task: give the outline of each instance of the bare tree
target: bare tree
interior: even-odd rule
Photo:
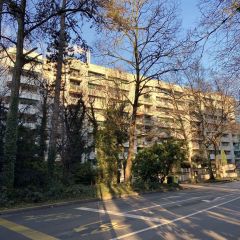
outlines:
[[[164,92],[166,96],[166,98],[161,100],[166,106],[170,108],[168,112],[168,117],[171,117],[172,122],[170,127],[172,128],[172,134],[176,136],[173,137],[184,140],[188,161],[190,165],[190,167],[192,167],[191,160],[192,155],[191,146],[191,131],[190,127],[191,123],[191,116],[189,116],[189,97],[187,93],[187,90],[185,85],[181,86],[181,84],[175,85],[177,84],[167,83],[166,85],[167,87]],[[175,83],[179,83],[181,82],[177,82]]]
[[[165,74],[172,71],[177,71],[183,67],[183,62],[180,56],[184,59],[183,55],[187,52],[183,52],[184,41],[178,40],[177,35],[180,24],[177,17],[177,7],[173,1],[162,1],[138,0],[136,1],[126,0],[115,1],[116,6],[115,11],[112,17],[112,21],[109,28],[105,29],[104,34],[108,37],[107,44],[103,43],[98,44],[102,54],[112,63],[133,74],[129,82],[134,86],[131,90],[133,94],[131,101],[132,108],[131,113],[131,121],[129,135],[129,144],[128,155],[125,178],[128,183],[131,179],[132,162],[135,155],[134,146],[135,148],[135,141],[136,119],[139,102],[140,97],[146,93],[145,89],[148,82],[153,79],[159,79]]]
[[[235,120],[236,101],[231,95],[229,91],[230,87],[228,81],[225,79],[220,79],[215,76],[211,79],[206,80],[204,75],[204,71],[198,64],[193,69],[186,74],[187,78],[189,82],[189,89],[188,93],[189,99],[189,114],[191,121],[191,127],[192,135],[193,139],[197,139],[199,143],[199,146],[203,151],[207,160],[207,163],[210,176],[210,179],[214,179],[212,164],[210,156],[210,151],[213,147],[215,158],[218,154],[220,141],[224,133],[231,131],[231,127]]]
[[[240,32],[240,27],[239,23],[240,19],[240,5],[239,1],[235,0],[224,1],[220,0],[200,0],[199,7],[201,14],[201,20],[197,29],[195,32],[195,37],[196,42],[201,43],[205,46],[208,46],[208,50],[214,58],[214,62],[215,66],[220,67],[223,73],[234,76],[237,78],[239,77],[240,70],[239,66],[240,60],[239,50],[240,42],[238,37]],[[236,80],[235,85],[240,86]]]

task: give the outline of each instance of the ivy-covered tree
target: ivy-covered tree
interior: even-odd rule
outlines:
[[[97,145],[97,157],[99,169],[99,180],[111,184],[119,182],[119,169],[124,168],[125,163],[123,162],[125,159],[124,152],[124,148],[123,144],[127,141],[128,137],[129,119],[128,113],[126,111],[126,102],[120,102],[112,100],[111,99],[111,103],[109,103],[104,113],[105,120],[102,128],[98,130]]]
[[[64,180],[72,180],[77,171],[85,156],[88,152],[87,143],[87,132],[86,127],[87,123],[86,112],[86,107],[82,97],[80,97],[77,103],[68,105],[64,108],[63,117],[62,136],[62,140],[60,144],[60,149],[59,151],[61,155],[63,166],[63,176]]]
[[[91,12],[96,9],[97,6],[102,6],[101,1],[96,0],[86,1],[67,1],[72,4],[67,4],[65,8],[58,7],[61,0],[54,0],[50,1],[46,0],[2,0],[0,3],[1,14],[0,15],[0,50],[13,65],[11,91],[9,103],[9,108],[7,116],[5,138],[4,151],[3,172],[2,176],[3,180],[3,185],[11,189],[14,185],[14,171],[17,149],[17,139],[18,117],[19,95],[21,77],[24,67],[32,63],[36,62],[39,55],[37,53],[35,57],[31,57],[32,53],[39,50],[37,46],[42,39],[43,34],[42,27],[48,24],[51,19],[57,16],[67,15],[71,13],[77,13],[81,12],[85,15],[91,17],[90,11]],[[7,31],[3,28],[4,25],[8,26]],[[15,53],[11,52],[15,48]],[[83,5],[88,5],[83,8]]]
[[[54,164],[57,152],[57,137],[59,129],[59,115],[61,102],[60,97],[61,93],[64,89],[62,84],[63,80],[63,76],[69,68],[66,66],[71,64],[71,57],[86,58],[84,54],[80,53],[86,51],[88,47],[81,34],[82,30],[83,22],[87,20],[93,19],[95,23],[100,21],[99,7],[100,8],[104,6],[104,2],[92,0],[75,1],[69,0],[63,0],[61,1],[54,1],[55,6],[57,9],[61,9],[61,14],[52,19],[52,20],[47,28],[47,31],[50,35],[48,47],[48,57],[49,61],[55,64],[56,72],[56,77],[54,83],[54,97],[52,109],[51,124],[48,153],[48,171],[50,179],[53,175],[54,171]],[[66,12],[67,8],[72,8],[74,11]]]
[[[0,175],[1,177],[2,175],[3,159],[4,136],[5,134],[6,125],[7,109],[4,103],[4,100],[2,96],[0,96]],[[1,186],[2,180],[0,176],[0,186]]]
[[[21,188],[30,186],[37,187],[43,187],[47,184],[46,171],[46,166],[45,162],[43,162],[39,156],[38,132],[37,129],[31,129],[22,125],[19,125],[18,128],[17,152],[16,158],[15,173],[15,188]]]

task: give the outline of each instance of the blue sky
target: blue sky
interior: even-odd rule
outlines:
[[[199,11],[197,7],[198,0],[179,0],[180,6],[180,14],[181,14],[180,18],[182,19],[182,27],[186,30],[193,28],[196,26],[198,21],[199,21],[200,15]],[[84,38],[92,48],[95,41],[95,37],[97,36],[97,34],[94,29],[89,29],[89,25],[87,24],[86,24],[83,31],[84,35]],[[95,63],[94,62],[94,59],[92,57],[91,62]],[[168,0],[164,0],[166,1]]]
[[[184,28],[187,29],[191,27],[194,27],[199,19],[200,15],[199,11],[197,7],[198,0],[181,0],[181,5],[182,19],[182,23]]]

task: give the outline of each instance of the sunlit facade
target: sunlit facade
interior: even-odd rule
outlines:
[[[145,85],[144,94],[140,97],[137,118],[137,124],[136,151],[168,137],[172,136],[181,139],[187,138],[189,141],[190,157],[200,152],[200,138],[196,128],[197,122],[191,114],[191,107],[194,103],[194,99],[189,98],[186,90],[179,86],[166,83],[162,81],[152,80]],[[70,103],[76,101],[80,93],[84,94],[87,104],[93,103],[94,109],[99,125],[103,123],[104,119],[103,112],[107,101],[115,96],[116,91],[121,92],[121,97],[125,100],[129,99],[133,101],[134,93],[134,76],[128,73],[119,70],[115,70],[92,64],[86,64],[76,60],[73,60],[64,80],[66,92],[65,95]],[[239,139],[238,132],[225,131],[221,139],[219,149],[224,151],[226,155],[228,163],[238,163],[240,159]],[[210,148],[210,158],[215,159],[213,148]],[[170,93],[174,93],[174,101]],[[231,121],[235,121],[235,116],[233,116]],[[127,154],[127,143],[125,151]]]
[[[136,152],[141,149],[161,140],[172,136],[179,139],[187,139],[190,154],[189,159],[196,154],[200,152],[200,138],[197,127],[198,121],[192,114],[191,108],[194,104],[194,99],[189,97],[187,90],[177,85],[173,85],[162,81],[150,80],[146,85],[140,98],[137,116],[136,141]],[[70,64],[64,67],[63,73],[62,86],[64,92],[65,104],[70,104],[76,102],[80,95],[83,94],[87,106],[90,107],[90,102],[93,106],[94,112],[100,127],[104,120],[104,110],[108,101],[120,96],[122,101],[133,100],[134,94],[134,76],[128,73],[88,63],[84,63],[76,59],[72,59]],[[47,63],[40,58],[38,64],[34,66],[34,70],[35,78],[31,79],[27,74],[31,68],[26,66],[21,80],[20,111],[26,116],[25,125],[33,128],[39,120],[39,115],[41,100],[40,84],[44,81],[54,82],[56,74],[56,70],[53,64]],[[219,149],[224,151],[229,164],[233,163],[240,164],[239,131],[226,131],[222,136],[220,143]],[[12,62],[7,63],[9,67],[7,73],[4,77],[4,81],[1,81],[1,89],[9,88],[11,84],[11,76]],[[89,126],[88,133],[88,140],[92,141],[92,132]],[[215,159],[214,150],[210,148],[210,155],[211,159]],[[7,105],[10,91],[8,90],[5,97]],[[94,151],[89,156],[90,160],[96,157]],[[125,153],[127,155],[128,145],[126,142],[125,147]],[[126,112],[131,112],[130,104]],[[235,115],[231,120],[235,122]]]

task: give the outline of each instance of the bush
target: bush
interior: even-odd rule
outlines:
[[[76,169],[74,176],[74,182],[77,184],[83,184],[90,185],[95,184],[96,181],[97,171],[93,166],[92,163],[88,162],[84,162],[84,163],[79,164]]]
[[[168,139],[159,144],[155,144],[151,147],[145,149],[139,152],[136,157],[133,163],[133,174],[136,178],[137,181],[141,180],[144,182],[150,183],[155,182],[159,182],[163,183],[167,175],[172,171],[174,167],[177,168],[180,164],[182,162],[186,159],[186,151],[184,148],[184,142],[172,139]]]
[[[136,180],[133,184],[133,188],[137,191],[146,191],[150,190],[150,191],[159,189],[160,185],[159,181],[144,181],[140,179]]]

